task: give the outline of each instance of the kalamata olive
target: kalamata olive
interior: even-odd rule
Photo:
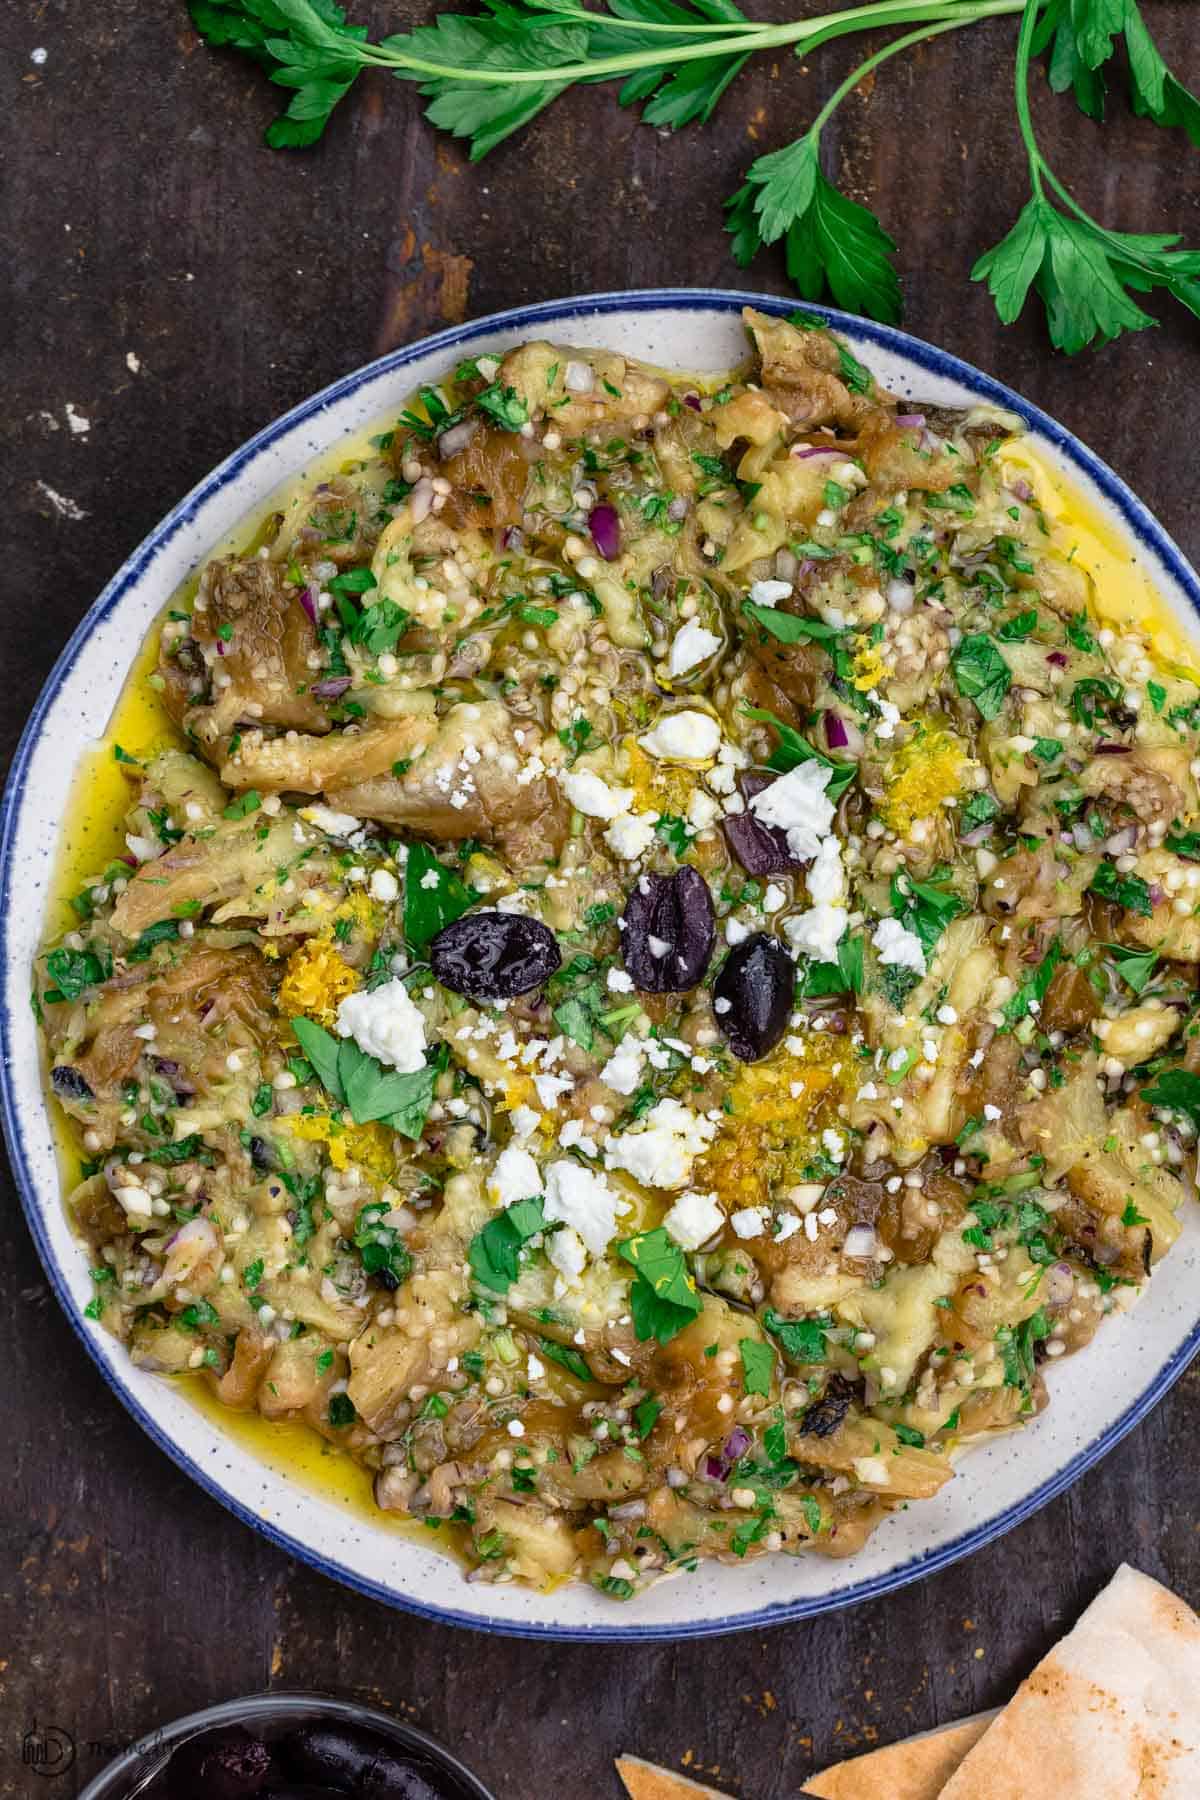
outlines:
[[[764,933],[754,933],[732,949],[713,986],[715,1016],[735,1055],[744,1062],[754,1062],[766,1056],[785,1035],[794,1002],[796,967],[793,960],[779,940]]]
[[[68,1064],[54,1066],[51,1073],[52,1086],[56,1095],[62,1100],[86,1101],[94,1098],[93,1091],[81,1072]]]
[[[785,831],[761,823],[752,812],[748,804],[755,794],[771,784],[771,778],[751,772],[741,779],[741,792],[747,803],[746,810],[739,814],[726,816],[722,823],[729,848],[751,876],[768,875],[795,870],[803,866],[791,855]]]
[[[410,1762],[400,1758],[377,1740],[351,1729],[334,1726],[316,1726],[299,1730],[282,1740],[277,1751],[284,1770],[298,1782],[358,1796],[362,1800],[445,1800],[442,1796]]]
[[[621,943],[625,967],[639,989],[650,993],[683,992],[693,988],[704,978],[715,942],[715,918],[711,893],[701,873],[686,864],[669,875],[642,874],[626,900],[621,926]]]
[[[561,955],[555,936],[543,923],[517,914],[495,911],[469,913],[448,925],[432,939],[429,954],[434,975],[445,987],[474,1000],[489,1001],[521,995],[543,984],[561,965]]]
[[[172,1755],[166,1771],[170,1800],[245,1800],[262,1789],[270,1769],[271,1752],[263,1741],[239,1726],[232,1726],[215,1735],[206,1733],[187,1741]]]

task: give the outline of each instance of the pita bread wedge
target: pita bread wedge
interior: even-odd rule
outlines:
[[[836,1764],[810,1779],[800,1793],[821,1800],[937,1800],[951,1775],[998,1715],[993,1710]]]
[[[943,1788],[940,1800],[1069,1800],[1196,1800],[1200,1787],[1200,1618],[1158,1582],[1124,1565],[1067,1636],[1043,1659]]]
[[[636,1757],[622,1756],[616,1760],[616,1768],[631,1800],[707,1800],[731,1800],[730,1796]]]

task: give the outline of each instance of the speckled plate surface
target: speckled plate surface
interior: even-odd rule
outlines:
[[[236,1516],[303,1561],[380,1600],[443,1620],[501,1632],[583,1639],[655,1640],[752,1628],[797,1619],[889,1591],[970,1552],[1014,1526],[1076,1479],[1155,1404],[1200,1347],[1200,1217],[1192,1207],[1179,1243],[1158,1268],[1143,1301],[1050,1375],[1053,1405],[1036,1423],[967,1455],[941,1494],[886,1521],[853,1560],[769,1557],[739,1566],[710,1564],[662,1583],[625,1607],[579,1585],[544,1595],[517,1587],[466,1583],[458,1566],[428,1547],[337,1506],[262,1464],[202,1415],[169,1382],[131,1367],[123,1347],[83,1316],[92,1285],[63,1209],[28,987],[76,757],[102,735],[145,633],[171,593],[241,519],[314,457],[392,410],[421,383],[436,380],[465,355],[496,354],[530,335],[618,349],[653,362],[696,370],[729,367],[745,352],[738,311],[747,301],[771,313],[790,310],[783,300],[712,290],[665,290],[589,296],[526,307],[446,331],[350,374],[262,431],[220,466],[168,515],[106,587],[69,641],[33,710],[15,759],[0,818],[0,1075],[6,1135],[29,1223],[52,1284],[72,1324],[116,1394],[159,1446]],[[830,321],[893,391],[937,404],[997,403],[1022,415],[1042,455],[1063,469],[1126,541],[1174,611],[1200,631],[1200,582],[1170,538],[1117,477],[1064,429],[989,377],[903,333],[830,312]]]

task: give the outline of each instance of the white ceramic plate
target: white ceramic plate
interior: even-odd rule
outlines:
[[[143,636],[173,590],[276,486],[347,435],[383,417],[423,382],[438,380],[464,355],[495,354],[532,335],[618,349],[662,365],[698,370],[728,367],[745,353],[739,310],[747,301],[772,313],[790,310],[776,299],[706,289],[594,295],[522,308],[439,334],[348,376],[265,429],[212,473],[151,534],[101,594],[68,643],[33,711],[15,759],[0,821],[0,1068],[6,1133],[30,1225],[57,1296],[109,1384],[150,1436],[206,1490],[288,1552],[367,1594],[436,1618],[514,1634],[630,1640],[702,1635],[797,1619],[885,1592],[970,1552],[1018,1523],[1063,1489],[1118,1441],[1165,1392],[1200,1346],[1200,1220],[1192,1210],[1179,1243],[1156,1271],[1146,1297],[1130,1314],[1110,1320],[1086,1353],[1053,1369],[1051,1409],[1028,1428],[969,1454],[942,1493],[889,1519],[852,1560],[767,1558],[736,1567],[710,1564],[661,1584],[624,1607],[578,1585],[543,1595],[514,1586],[468,1585],[457,1566],[435,1551],[346,1511],[267,1468],[196,1411],[167,1381],[132,1368],[122,1347],[82,1314],[92,1292],[84,1259],[65,1218],[28,994],[61,819],[69,802],[74,760],[86,743],[102,735]],[[992,401],[1023,415],[1041,453],[1061,467],[1120,532],[1175,610],[1199,631],[1200,583],[1168,536],[1118,478],[1059,425],[984,374],[902,333],[832,312],[828,317],[890,389],[920,400],[952,405]]]

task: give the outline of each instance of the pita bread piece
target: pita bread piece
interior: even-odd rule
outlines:
[[[616,1760],[616,1768],[631,1800],[706,1800],[730,1800],[730,1796],[636,1757],[623,1756]]]
[[[1200,1789],[1200,1621],[1189,1607],[1157,1582],[1124,1564],[1066,1637],[1043,1659],[944,1787],[940,1800],[1067,1800],[1067,1796],[1099,1800],[1196,1800]]]
[[[938,1800],[947,1781],[998,1715],[993,1710],[836,1764],[810,1779],[800,1792],[817,1800]]]

